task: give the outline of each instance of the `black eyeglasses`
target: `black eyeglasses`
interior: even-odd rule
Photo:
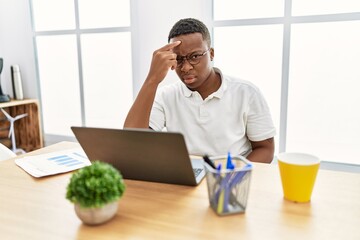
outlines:
[[[181,67],[186,59],[189,63],[189,64],[194,65],[198,64],[203,56],[207,54],[206,53],[211,49],[208,49],[202,53],[193,53],[186,56],[181,57],[177,57],[176,59],[177,63],[177,68]]]

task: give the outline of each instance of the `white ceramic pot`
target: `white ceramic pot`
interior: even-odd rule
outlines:
[[[118,201],[117,201],[110,203],[100,208],[83,208],[81,207],[77,204],[75,204],[75,211],[78,217],[86,224],[90,225],[94,225],[101,224],[109,220],[115,216],[117,212],[118,208]]]

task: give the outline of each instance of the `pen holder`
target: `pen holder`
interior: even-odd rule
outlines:
[[[219,215],[225,215],[245,212],[247,203],[250,183],[252,169],[253,167],[251,163],[242,156],[237,156],[232,158],[232,161],[235,166],[232,170],[228,169],[220,170],[215,169],[205,162],[206,176],[208,192],[209,202],[212,209]],[[213,160],[216,166],[221,165],[226,167],[226,156],[211,160]]]

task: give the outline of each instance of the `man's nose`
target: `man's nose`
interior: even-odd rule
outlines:
[[[187,72],[193,68],[193,66],[189,63],[188,59],[183,59],[182,65],[181,67],[181,71],[186,72]]]

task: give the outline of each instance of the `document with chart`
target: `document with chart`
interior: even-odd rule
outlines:
[[[15,160],[15,163],[24,170],[31,175],[35,177],[40,177],[62,173],[72,171],[86,166],[91,165],[91,163],[81,148],[75,148],[71,149],[55,152],[50,153],[24,157]]]

